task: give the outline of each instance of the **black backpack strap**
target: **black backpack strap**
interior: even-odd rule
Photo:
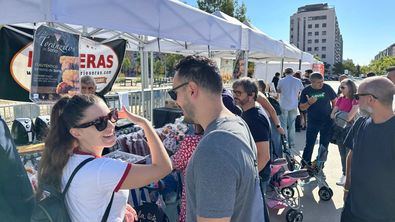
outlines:
[[[91,157],[93,158],[88,158],[83,161],[75,168],[70,177],[62,193],[63,196],[65,196],[66,192],[67,192],[71,183],[71,182],[78,171],[87,163],[95,159],[95,158]]]
[[[109,203],[104,214],[102,219],[101,222],[106,222],[108,218],[110,210],[111,210],[111,208],[114,196],[114,192],[113,192]]]

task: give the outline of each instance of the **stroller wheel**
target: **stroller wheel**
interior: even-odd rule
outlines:
[[[328,201],[332,198],[333,194],[333,190],[332,192],[331,188],[327,187],[323,186],[325,187],[321,187],[318,192],[320,199],[324,201]]]
[[[286,214],[286,221],[289,222],[299,222],[303,221],[303,214],[294,209],[289,209]]]
[[[295,191],[294,190],[292,187],[285,187],[281,189],[281,194],[286,198],[293,198],[294,196]]]

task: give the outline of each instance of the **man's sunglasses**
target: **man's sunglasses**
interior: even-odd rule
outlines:
[[[175,101],[177,100],[177,92],[176,90],[188,84],[190,82],[187,82],[183,83],[174,88],[169,91],[168,92],[169,96]]]
[[[119,118],[117,109],[115,109],[111,111],[105,116],[100,117],[93,121],[76,126],[73,128],[87,128],[93,125],[95,126],[98,131],[102,131],[106,129],[108,124],[108,121],[110,121],[113,123],[117,122]]]
[[[378,99],[378,97],[372,94],[368,93],[358,93],[360,94],[355,94],[354,97],[356,100],[359,100],[361,96],[371,96],[375,99]]]

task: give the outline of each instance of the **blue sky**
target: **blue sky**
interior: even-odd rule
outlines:
[[[368,65],[375,55],[395,42],[395,0],[377,0],[373,1],[345,0],[333,0],[322,2],[299,0],[244,0],[247,7],[247,17],[251,20],[252,24],[274,38],[289,41],[289,24],[290,16],[297,11],[297,8],[307,4],[326,3],[331,7],[335,7],[336,13],[343,38],[343,59],[353,59],[355,64]],[[196,0],[186,0],[187,4],[197,7]],[[244,1],[238,0],[239,4]]]

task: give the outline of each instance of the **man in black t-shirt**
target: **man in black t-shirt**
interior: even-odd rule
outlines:
[[[395,86],[389,79],[382,77],[371,77],[361,81],[356,98],[359,102],[359,106],[360,112],[367,114],[367,117],[362,117],[357,120],[349,132],[345,140],[345,145],[351,149],[347,157],[346,176],[346,180],[344,191],[345,206],[344,206],[341,218],[341,222],[386,222],[395,221],[395,192],[393,191],[395,182],[394,172],[395,168],[395,117],[392,105],[395,92]]]
[[[303,89],[300,97],[299,106],[302,111],[307,109],[307,119],[308,119],[306,131],[306,145],[304,149],[303,156],[303,161],[302,166],[306,163],[311,164],[311,158],[318,133],[320,133],[320,145],[316,163],[323,164],[326,159],[330,139],[332,132],[331,128],[332,126],[332,120],[330,116],[332,108],[335,104],[336,94],[334,90],[328,85],[324,83],[323,76],[319,73],[314,73],[310,75],[311,85]]]
[[[242,108],[243,112],[241,116],[248,126],[250,130],[257,148],[258,169],[260,173],[262,179],[261,183],[262,189],[262,195],[265,196],[266,185],[268,184],[270,177],[270,128],[271,128],[268,117],[263,109],[256,101],[258,93],[258,87],[252,79],[248,78],[243,78],[238,80],[233,83],[233,89],[234,97],[236,104]],[[265,221],[268,222],[269,221],[269,217],[266,204],[265,205]]]

